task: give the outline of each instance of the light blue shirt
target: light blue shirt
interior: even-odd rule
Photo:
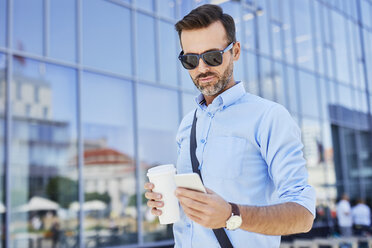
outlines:
[[[306,207],[315,217],[315,191],[307,182],[308,176],[303,156],[300,130],[286,109],[280,105],[251,94],[245,92],[243,83],[237,83],[236,85],[216,97],[212,103],[206,106],[202,94],[195,98],[198,104],[196,133],[197,141],[196,155],[200,164],[200,168],[205,186],[211,189],[229,202],[245,205],[264,206],[287,202],[294,202]],[[181,218],[174,226],[175,247],[189,248],[194,247],[220,247],[218,242],[212,230],[206,228],[190,220],[181,210]],[[192,168],[190,156],[190,134],[194,110],[184,117],[180,125],[177,136],[178,150],[177,173],[192,173]],[[238,229],[234,231],[226,231],[228,236],[234,247],[280,247],[280,236],[271,236],[259,234]]]

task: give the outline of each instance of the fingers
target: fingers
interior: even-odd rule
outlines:
[[[195,210],[199,212],[208,212],[209,210],[209,209],[208,205],[205,204],[197,201],[190,198],[185,197],[181,196],[178,197],[180,204],[184,207],[186,207]]]
[[[163,199],[162,198],[162,196],[160,193],[156,193],[151,190],[154,188],[154,184],[153,184],[149,182],[147,183],[145,183],[144,187],[147,191],[148,190],[145,194],[146,199],[148,199],[147,206],[151,208],[151,212],[153,215],[160,216],[162,213],[162,211],[158,209],[156,209],[164,206],[164,202],[159,200]]]
[[[164,202],[160,201],[149,200],[147,203],[147,206],[151,208],[159,208],[164,206]]]
[[[160,216],[162,213],[162,211],[158,209],[154,208],[152,208],[151,213],[156,216]]]
[[[154,184],[149,182],[147,182],[146,184],[145,182],[144,188],[147,190],[152,190],[154,188]]]
[[[203,203],[207,203],[209,198],[208,194],[207,194],[200,192],[184,188],[177,188],[175,192],[175,193],[178,198],[181,197],[185,197],[195,200],[193,201],[198,201]]]
[[[156,193],[151,191],[149,191],[145,193],[145,197],[149,200],[158,200],[162,199],[162,195],[160,193]]]

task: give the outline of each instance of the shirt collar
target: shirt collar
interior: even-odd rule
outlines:
[[[237,101],[239,99],[246,93],[243,82],[238,81],[235,85],[222,93],[215,98],[211,104],[217,107],[220,107],[225,108],[231,105]],[[203,94],[199,94],[195,99],[195,100],[197,104],[202,110],[206,108],[206,102],[204,98]]]

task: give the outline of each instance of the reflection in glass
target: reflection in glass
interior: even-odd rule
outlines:
[[[96,0],[85,0],[82,5],[83,5],[82,21],[83,29],[82,35],[83,63],[86,65],[126,75],[131,75],[132,71],[131,60],[132,51],[131,46],[130,23],[130,11],[123,7],[118,7],[118,5],[106,1]]]
[[[266,98],[266,99],[274,101],[275,99],[275,90],[273,84],[272,78],[272,74],[271,61],[263,57],[260,58],[261,66],[260,77],[261,81],[262,97]]]
[[[14,57],[13,80],[11,84],[12,92],[19,92],[17,98],[14,94],[11,99],[13,118],[12,128],[11,167],[10,174],[11,203],[12,210],[11,215],[10,232],[11,238],[10,242],[12,247],[27,247],[32,246],[49,247],[53,245],[66,245],[70,247],[78,243],[78,218],[69,208],[70,204],[78,199],[77,164],[77,132],[76,71],[58,66],[42,63],[19,57]],[[26,235],[30,239],[24,239]]]
[[[259,49],[262,53],[269,54],[270,54],[269,45],[269,29],[268,31],[269,14],[268,9],[266,4],[266,0],[257,0],[257,6],[260,10],[261,11],[257,11],[258,30],[259,30],[258,34],[259,44]]]
[[[241,46],[247,49],[255,49],[256,47],[255,31],[254,20],[255,16],[254,15],[251,11],[245,11],[243,17],[244,25],[244,29],[245,43]]]
[[[56,58],[71,61],[75,61],[76,49],[76,13],[75,9],[76,5],[76,0],[66,0],[62,1],[50,1],[50,18],[50,56]]]
[[[255,95],[259,95],[259,88],[258,75],[256,61],[256,55],[246,51],[242,50],[243,54],[244,52],[246,56],[243,56],[243,58],[246,57],[246,62],[247,60],[246,67],[246,68],[248,76],[247,82],[245,84],[246,91],[250,93]]]
[[[175,138],[178,126],[179,120],[178,106],[174,103],[178,101],[176,91],[166,90],[149,86],[139,85],[138,92],[137,103],[138,107],[137,111],[138,115],[138,134],[139,141],[138,145],[140,164],[141,185],[148,180],[146,176],[147,170],[154,165],[176,163],[177,152]],[[172,225],[160,225],[158,219],[150,213],[151,209],[147,207],[146,202],[144,200],[141,209],[143,209],[143,223],[144,241],[148,242],[173,239],[172,230]]]
[[[284,57],[287,62],[292,63],[293,63],[294,54],[293,51],[294,48],[292,36],[292,32],[294,32],[293,27],[291,24],[291,19],[293,8],[292,1],[287,0],[283,0],[283,18],[282,22],[283,28],[283,33],[285,41],[284,42]]]
[[[178,85],[177,78],[177,64],[179,61],[177,58],[178,54],[177,53],[178,51],[176,46],[176,42],[178,42],[178,36],[174,29],[174,25],[163,21],[159,21],[159,30],[160,48],[159,52],[160,62],[160,79],[162,83],[164,83],[175,86]]]
[[[171,18],[175,18],[176,8],[176,0],[163,0],[161,1],[156,1],[157,5],[157,10],[159,15]],[[151,2],[149,1],[144,1],[147,2]]]
[[[133,1],[135,2],[137,7],[143,9],[147,10],[152,12],[153,10],[154,5],[153,4],[153,0],[137,0]]]
[[[132,101],[132,86],[129,82],[89,73],[84,73],[82,88],[82,115],[84,139],[84,187],[85,201],[83,207],[85,211],[85,246],[90,247],[113,246],[137,242],[137,219],[135,183],[135,166],[133,140]],[[80,205],[76,202],[74,207],[78,209]]]
[[[299,113],[298,107],[297,96],[298,96],[297,91],[298,84],[296,80],[295,73],[295,71],[293,67],[288,66],[286,67],[287,73],[287,78],[288,82],[287,84],[288,86],[287,91],[289,103],[289,111],[292,113]]]
[[[17,50],[30,52],[39,54],[40,56],[43,52],[43,1],[41,0],[30,1],[26,0],[14,0],[13,3],[13,25],[14,23],[13,32],[13,48]]]
[[[300,74],[300,80],[299,84],[300,90],[300,95],[302,111],[302,114],[308,116],[315,117],[319,117],[319,104],[317,86],[316,78],[311,74],[306,73],[301,71]]]
[[[7,26],[6,17],[7,17],[6,13],[7,5],[7,1],[5,0],[0,0],[0,46],[5,46],[6,44],[6,38]]]
[[[297,62],[299,65],[311,70],[314,70],[313,52],[312,41],[311,22],[309,8],[309,4],[310,4],[309,0],[301,0],[293,2],[294,6],[295,28],[296,37],[295,38],[295,43],[297,47],[296,52],[297,50]]]
[[[155,51],[155,42],[154,23],[154,19],[151,17],[143,14],[137,13],[137,42],[136,46],[138,59],[137,60],[137,72],[139,78],[144,79],[151,81],[156,81]]]
[[[286,83],[283,77],[284,77],[283,65],[280,63],[276,62],[274,65],[273,80],[275,88],[276,96],[276,101],[282,105],[288,107],[287,104],[288,106],[286,99],[286,90],[285,83]]]
[[[197,96],[193,94],[183,93],[182,96],[182,116],[184,116],[190,112],[195,110],[197,107],[197,105],[195,101],[195,96]]]
[[[4,186],[4,174],[5,158],[4,154],[5,150],[5,117],[4,119],[5,113],[5,89],[6,85],[5,81],[6,77],[5,70],[5,55],[0,53],[0,248],[2,248],[4,237],[4,217],[6,209],[5,208],[5,198],[3,184]]]

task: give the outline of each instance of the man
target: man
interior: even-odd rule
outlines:
[[[364,236],[368,234],[371,222],[371,212],[369,206],[366,205],[363,199],[359,199],[356,206],[353,207],[351,211],[352,215],[352,220],[354,224],[355,235],[362,236]]]
[[[312,187],[307,184],[307,175],[300,136],[300,131],[286,110],[280,105],[245,92],[243,83],[235,81],[233,75],[233,63],[239,59],[241,48],[235,37],[235,24],[232,17],[223,13],[220,7],[207,4],[193,10],[175,25],[179,34],[182,51],[179,57],[183,66],[188,70],[192,80],[201,93],[197,98],[197,116],[196,131],[197,145],[196,154],[207,194],[177,187],[176,194],[182,207],[181,220],[173,225],[176,247],[221,247],[211,229],[228,228],[224,230],[234,247],[279,247],[281,235],[310,231],[313,222],[315,209],[315,193]],[[190,135],[194,110],[182,120],[177,134],[178,150],[177,173],[192,173],[190,154]],[[144,186],[147,190],[146,197],[154,215],[162,215],[158,207],[164,206],[160,195],[150,191],[155,185],[148,183]],[[232,214],[242,219],[242,223],[236,222],[232,224]]]
[[[341,236],[348,237],[352,236],[352,224],[351,207],[349,202],[349,198],[347,194],[343,194],[341,199],[337,205],[337,216],[338,224],[341,235]]]

